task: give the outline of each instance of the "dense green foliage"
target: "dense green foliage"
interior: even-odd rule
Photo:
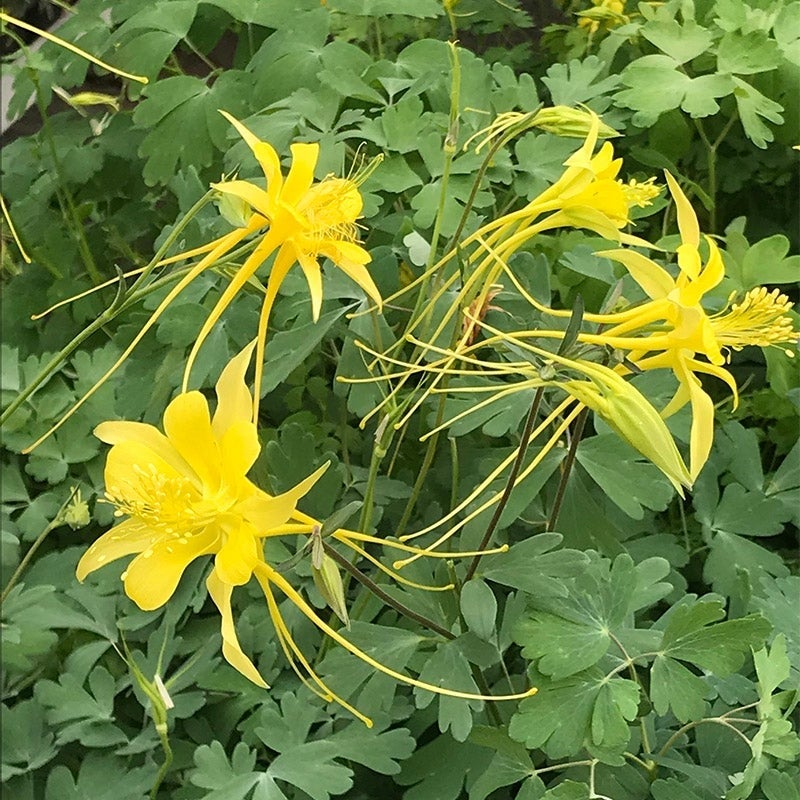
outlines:
[[[91,433],[98,421],[121,418],[157,422],[179,385],[187,352],[226,282],[209,271],[179,297],[117,375],[32,455],[20,454],[98,379],[164,295],[160,288],[95,332],[3,425],[1,582],[5,586],[35,541],[37,548],[5,599],[2,614],[2,789],[18,800],[136,800],[149,796],[164,758],[146,682],[161,674],[175,705],[167,714],[173,760],[156,796],[181,800],[325,800],[331,798],[618,800],[800,800],[796,708],[800,690],[798,527],[800,523],[800,380],[795,363],[778,349],[733,352],[731,368],[743,392],[738,410],[712,379],[707,388],[719,399],[714,451],[690,494],[682,500],[662,473],[591,417],[571,469],[564,470],[566,448],[556,448],[515,491],[494,536],[509,552],[487,556],[468,582],[464,563],[418,561],[403,573],[422,583],[456,583],[461,591],[430,594],[392,584],[362,565],[396,601],[451,632],[446,638],[387,606],[355,581],[349,585],[350,639],[392,667],[471,692],[483,681],[497,694],[539,686],[534,698],[495,705],[438,696],[398,685],[331,644],[287,602],[284,612],[296,638],[334,689],[376,721],[372,729],[308,692],[288,667],[257,592],[236,594],[239,639],[272,687],[264,692],[234,671],[220,656],[219,618],[204,590],[205,563],[195,562],[164,609],[143,613],[120,591],[121,562],[77,583],[74,566],[90,542],[113,523],[112,508],[102,501],[105,448]],[[21,115],[32,93],[36,132],[4,145],[2,195],[32,264],[24,264],[7,230],[3,233],[2,402],[6,408],[50,358],[115,300],[113,285],[32,321],[46,306],[147,263],[175,225],[221,174],[256,175],[255,162],[217,110],[232,112],[284,156],[293,141],[320,141],[319,175],[346,174],[358,150],[385,158],[366,183],[362,237],[373,258],[370,271],[385,297],[422,273],[437,222],[440,250],[464,221],[467,232],[537,194],[560,175],[578,140],[530,130],[496,153],[471,198],[483,155],[461,146],[502,112],[584,103],[624,136],[614,142],[626,177],[643,180],[668,168],[690,192],[703,226],[723,247],[727,276],[711,298],[722,309],[729,297],[758,285],[778,286],[796,300],[799,265],[797,144],[800,127],[800,2],[757,0],[646,3],[592,32],[572,15],[587,8],[538,9],[562,20],[540,32],[521,5],[474,0],[443,5],[435,0],[161,0],[155,3],[78,0],[58,35],[150,83],[120,83],[52,44],[17,54],[11,113]],[[363,293],[338,270],[328,269],[322,315],[314,324],[304,277],[295,269],[282,286],[267,350],[260,432],[264,446],[252,478],[270,492],[284,491],[328,459],[332,466],[301,504],[302,510],[322,520],[372,491],[371,525],[382,537],[420,528],[445,514],[515,447],[532,392],[454,425],[440,438],[424,483],[415,488],[424,449],[417,438],[434,425],[436,404],[427,404],[400,435],[376,437],[388,453],[373,475],[377,420],[356,424],[381,398],[374,384],[343,384],[335,379],[367,374],[356,339],[381,349],[403,318],[404,308],[386,307],[383,316],[347,316],[363,303]],[[613,291],[635,294],[622,269],[593,252],[608,245],[590,232],[567,230],[539,236],[513,257],[534,296],[561,308],[599,309]],[[205,342],[193,375],[194,388],[211,389],[223,364],[253,337],[260,303],[259,287],[247,287]],[[639,213],[635,233],[674,249],[674,209],[663,196]],[[193,217],[179,239],[188,250],[230,229],[211,203]],[[486,319],[525,321],[521,295],[506,285]],[[637,379],[658,407],[675,391],[672,379],[650,373]],[[476,548],[492,514],[486,510],[458,532],[458,548]],[[459,39],[458,127],[451,126],[453,26]],[[56,100],[87,89],[112,95],[106,107]],[[295,566],[307,597],[324,610],[307,562]],[[681,411],[668,422],[678,441],[688,442],[689,413]],[[277,541],[270,559],[288,560],[294,553]],[[92,520],[82,519],[74,488],[88,501]],[[446,149],[458,145],[447,175]]]

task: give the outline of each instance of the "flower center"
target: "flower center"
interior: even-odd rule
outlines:
[[[145,466],[134,465],[135,482],[125,487],[108,486],[105,499],[115,507],[114,517],[130,516],[149,528],[167,535],[178,534],[190,534],[204,527],[218,511],[213,505],[205,501],[189,479],[181,476],[167,476],[160,473],[153,464]]]
[[[733,303],[729,309],[714,316],[711,321],[717,338],[722,345],[738,351],[747,345],[766,347],[775,345],[796,343],[800,337],[800,332],[794,330],[792,321],[788,314],[791,309],[791,303],[788,297],[780,293],[777,289],[769,291],[764,286],[748,291],[740,303]],[[793,355],[792,350],[786,349],[788,355]]]
[[[330,239],[353,242],[358,241],[358,227],[355,222],[362,210],[363,203],[356,184],[351,179],[328,177],[310,188],[301,205],[300,209],[308,222],[309,228],[305,234],[309,239],[318,241]]]

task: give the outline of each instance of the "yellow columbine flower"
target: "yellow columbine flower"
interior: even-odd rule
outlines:
[[[703,297],[717,286],[724,278],[724,264],[715,240],[704,236],[708,257],[704,264],[700,252],[701,236],[697,218],[690,203],[672,176],[665,174],[676,205],[681,243],[677,249],[679,275],[674,279],[668,271],[640,253],[622,249],[596,253],[623,264],[648,297],[649,301],[615,314],[584,314],[585,321],[607,326],[601,334],[579,334],[580,342],[609,346],[626,352],[627,359],[641,369],[671,368],[679,380],[678,390],[662,413],[666,418],[690,402],[692,409],[690,472],[693,481],[707,460],[713,440],[714,408],[712,400],[704,390],[697,374],[709,374],[722,380],[731,388],[735,406],[738,401],[736,381],[725,367],[725,349],[737,350],[748,345],[766,346],[795,343],[799,337],[787,315],[790,300],[778,292],[759,288],[748,293],[742,302],[717,315],[709,315],[702,306]],[[556,312],[527,297],[538,309],[554,315],[568,317],[570,312]],[[530,336],[562,336],[559,332],[537,331]]]
[[[279,156],[271,145],[258,139],[243,125],[226,112],[221,111],[242,136],[258,160],[266,179],[266,190],[240,179],[212,185],[225,196],[235,201],[223,204],[223,216],[241,221],[240,227],[207,244],[161,261],[158,265],[166,265],[199,256],[203,256],[169,292],[114,364],[76,404],[46,433],[23,452],[29,452],[63,424],[122,364],[171,303],[201,274],[212,268],[234,248],[253,234],[261,235],[253,251],[238,270],[207,318],[192,347],[183,376],[182,391],[187,390],[191,368],[201,346],[224,311],[268,257],[275,254],[258,325],[255,382],[260,387],[269,317],[281,283],[294,263],[299,263],[308,282],[314,320],[318,318],[322,300],[320,257],[327,257],[357,283],[380,308],[381,296],[365,266],[372,257],[358,242],[357,222],[363,206],[358,186],[371,166],[362,175],[351,178],[327,177],[315,184],[314,173],[319,152],[318,143],[292,144],[292,165],[286,177],[282,175]],[[254,415],[258,410],[260,392],[257,388],[254,394]]]
[[[582,28],[587,28],[591,37],[600,29],[608,30],[628,22],[629,18],[624,14],[625,8],[625,0],[592,0],[593,8],[583,12],[578,12],[579,19],[578,26]]]
[[[292,668],[310,689],[328,701],[336,701],[370,725],[370,721],[335,693],[319,678],[295,642],[276,602],[276,588],[322,631],[373,668],[406,683],[436,693],[470,699],[514,699],[534,693],[486,698],[428,684],[397,672],[371,658],[325,622],[279,570],[265,560],[263,546],[267,537],[304,535],[319,538],[321,524],[295,507],[327,468],[326,464],[284,494],[273,496],[261,490],[246,477],[260,451],[251,396],[244,378],[255,342],[226,365],[216,386],[218,405],[212,417],[205,397],[198,391],[182,393],[169,404],[164,415],[164,434],[152,425],[124,421],[104,422],[96,430],[96,435],[111,446],[105,469],[106,501],[115,506],[115,516],[127,518],[91,545],[78,564],[77,576],[82,582],[89,573],[116,559],[135,554],[123,575],[125,593],[143,610],[154,610],[164,605],[173,594],[186,567],[199,556],[214,556],[214,564],[205,584],[221,615],[222,654],[233,667],[259,686],[268,686],[251,660],[242,650],[236,634],[231,603],[232,590],[255,577],[262,588],[278,640]],[[418,548],[340,529],[330,536],[405,584],[421,588],[453,588],[449,587],[424,587],[402,578],[364,550],[361,543],[385,544],[405,552],[418,553]],[[435,557],[452,558],[455,553],[427,554]],[[337,598],[340,614],[344,597]]]

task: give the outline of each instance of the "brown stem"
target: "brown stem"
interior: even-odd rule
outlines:
[[[578,445],[580,441],[588,412],[588,409],[584,408],[581,412],[576,421],[573,434],[565,460],[563,469],[547,528],[548,531],[553,531],[558,519],[565,494],[567,484],[575,459]]]
[[[485,549],[489,543],[509,499],[527,451],[528,443],[536,419],[538,414],[544,390],[544,386],[537,388],[526,419],[519,448],[502,495],[496,507],[482,540],[477,549],[481,551]],[[465,582],[473,577],[483,554],[479,553],[475,556],[470,564],[465,577]]]

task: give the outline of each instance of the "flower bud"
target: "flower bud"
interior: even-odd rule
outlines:
[[[592,111],[560,105],[559,106],[542,108],[534,116],[531,125],[552,134],[569,137],[584,138],[589,134],[593,121],[597,119],[599,138],[610,138],[619,136],[618,132],[604,123]]]
[[[559,386],[595,412],[621,437],[662,471],[683,497],[683,486],[690,487],[692,482],[689,472],[663,419],[649,401],[628,381],[620,375],[607,367],[587,362],[573,362],[571,366],[587,375],[590,380],[570,380],[558,382]]]
[[[326,553],[322,552],[321,556],[318,560],[318,567],[313,561],[318,559],[312,559],[312,575],[316,587],[327,604],[345,626],[349,628],[349,618],[345,601],[343,582],[338,567],[332,558]]]

